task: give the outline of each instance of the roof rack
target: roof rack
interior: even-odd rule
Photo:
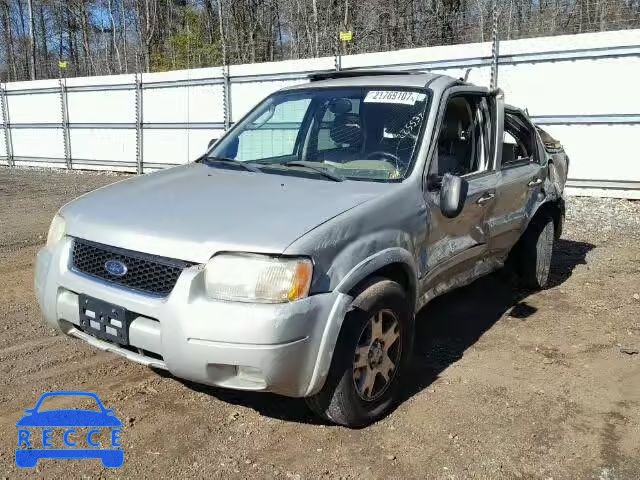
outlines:
[[[409,75],[415,72],[404,71],[384,70],[343,70],[337,71],[333,70],[331,71],[327,71],[312,73],[308,77],[311,82],[316,81],[343,78],[349,78],[365,76],[394,75]]]

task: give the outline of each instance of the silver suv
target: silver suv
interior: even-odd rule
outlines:
[[[562,195],[567,160],[561,147],[549,154],[539,132],[523,111],[504,106],[501,94],[442,75],[395,72],[338,72],[313,76],[310,83],[286,88],[266,98],[192,164],[124,180],[93,192],[65,205],[53,219],[45,247],[38,253],[35,286],[40,307],[48,324],[97,347],[196,382],[241,390],[269,391],[305,399],[314,411],[333,422],[356,427],[375,421],[391,409],[412,351],[415,313],[434,297],[499,268],[511,259],[525,287],[542,288],[547,283],[553,242],[560,235],[564,214]]]

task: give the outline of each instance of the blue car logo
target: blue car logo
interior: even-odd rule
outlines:
[[[127,267],[122,261],[112,259],[105,262],[104,267],[106,271],[110,274],[114,276],[121,277],[125,275],[128,271]]]
[[[95,393],[78,391],[62,391],[43,394],[33,409],[25,409],[25,415],[15,424],[18,429],[18,447],[15,451],[15,464],[21,468],[34,468],[40,458],[65,459],[99,458],[103,466],[109,468],[117,468],[122,466],[124,461],[124,452],[120,443],[122,423],[114,414],[114,410],[106,409]],[[38,411],[46,398],[60,396],[90,397],[95,400],[100,410],[64,409]],[[110,448],[103,448],[98,437],[107,432]],[[54,442],[61,439],[63,448],[54,448]],[[42,428],[41,436],[37,435],[35,429]],[[88,448],[80,448],[85,439]],[[86,434],[76,429],[88,429]],[[64,427],[64,432],[59,434],[62,429],[58,427]],[[59,438],[54,438],[54,428],[56,428],[55,435]]]

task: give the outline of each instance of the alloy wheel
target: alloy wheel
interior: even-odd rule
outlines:
[[[365,324],[361,332],[355,352],[353,364],[353,379],[356,390],[361,399],[367,401],[373,401],[379,398],[387,389],[395,376],[401,353],[401,346],[400,323],[396,314],[387,308],[376,313]]]

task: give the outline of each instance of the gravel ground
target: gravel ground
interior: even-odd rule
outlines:
[[[53,390],[93,390],[124,422],[125,465],[119,470],[105,470],[97,460],[70,461],[42,460],[36,468],[38,476],[48,478],[74,476],[92,478],[118,477],[309,478],[355,478],[640,479],[640,354],[625,353],[640,350],[640,203],[620,200],[569,198],[565,233],[555,247],[551,288],[534,294],[518,291],[506,272],[499,272],[433,301],[419,313],[416,349],[402,404],[384,420],[358,431],[318,423],[301,401],[268,394],[241,393],[191,384],[153,371],[54,332],[43,325],[32,292],[33,264],[38,247],[43,243],[50,219],[61,205],[83,193],[120,179],[112,175],[55,173],[0,169],[0,439],[0,477],[24,477],[34,474],[14,467],[15,423],[43,392]]]
[[[567,210],[566,215],[569,220],[566,233],[574,236],[578,235],[599,241],[607,241],[621,234],[630,240],[640,240],[640,201],[630,201],[608,198],[597,199],[584,197],[570,197],[567,202]]]

